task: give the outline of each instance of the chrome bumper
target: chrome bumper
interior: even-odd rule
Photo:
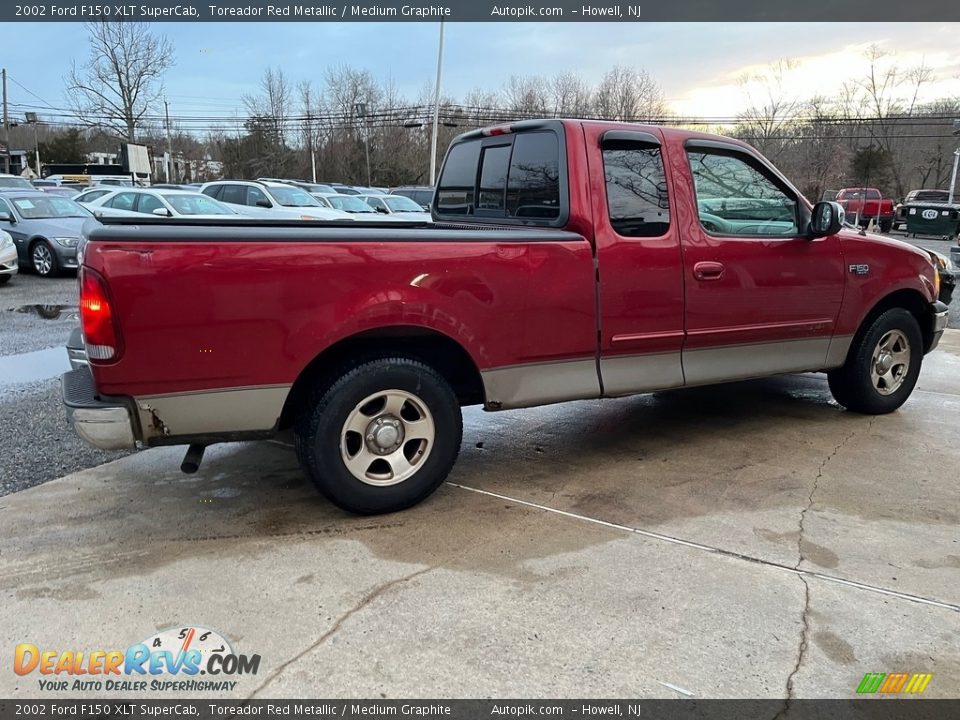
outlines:
[[[78,435],[91,445],[105,450],[128,449],[135,447],[135,437],[134,426],[128,406],[118,402],[105,402],[97,398],[93,377],[88,367],[83,367],[63,374],[61,378],[62,397],[68,420]]]
[[[928,352],[936,348],[947,326],[949,311],[949,306],[939,301],[933,302],[932,337],[931,344],[927,351]]]
[[[67,343],[66,348],[67,353],[72,371],[88,366],[88,360],[81,329],[78,327],[72,331]]]

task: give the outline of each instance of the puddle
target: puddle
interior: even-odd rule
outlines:
[[[32,304],[11,309],[19,313],[36,315],[42,319],[49,320],[79,320],[79,310],[77,306],[73,305],[54,305]]]
[[[64,347],[59,346],[43,350],[4,356],[0,356],[0,387],[25,384],[55,377],[71,369],[68,357]]]

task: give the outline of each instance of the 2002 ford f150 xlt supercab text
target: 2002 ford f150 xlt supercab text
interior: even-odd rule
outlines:
[[[462,430],[460,407],[478,403],[493,411],[588,398],[612,397],[801,371],[826,371],[835,400],[852,411],[874,414],[896,410],[915,388],[923,355],[935,347],[946,324],[946,306],[938,302],[938,275],[928,255],[903,243],[843,227],[843,210],[835,203],[810,204],[771,164],[749,146],[731,139],[667,128],[588,121],[528,121],[466,133],[455,140],[446,157],[432,207],[434,226],[243,223],[217,226],[195,221],[110,219],[90,233],[80,270],[81,322],[90,365],[63,376],[63,395],[73,426],[90,443],[105,448],[189,444],[185,465],[196,465],[206,444],[266,437],[293,428],[299,463],[324,494],[340,507],[360,514],[396,511],[424,499],[444,480],[457,458]]]

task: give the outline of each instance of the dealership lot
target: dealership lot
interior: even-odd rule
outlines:
[[[494,415],[468,409],[462,455],[449,483],[423,505],[403,513],[372,518],[346,516],[317,495],[302,477],[290,448],[280,442],[212,447],[198,475],[180,474],[181,449],[150,450],[1,498],[0,601],[5,609],[2,643],[78,649],[124,648],[162,629],[187,624],[218,629],[240,652],[263,657],[258,675],[242,677],[224,697],[383,696],[809,697],[850,696],[866,672],[933,672],[926,696],[951,698],[960,690],[960,545],[957,535],[956,468],[960,459],[960,332],[948,331],[938,351],[927,358],[918,390],[899,413],[871,418],[846,413],[832,403],[822,376],[795,376],[613,401],[577,403]],[[0,673],[0,694],[18,697],[41,696],[36,677]]]

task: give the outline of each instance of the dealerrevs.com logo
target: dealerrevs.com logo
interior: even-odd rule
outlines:
[[[38,675],[39,690],[50,692],[104,691],[123,693],[141,691],[188,692],[231,691],[239,684],[233,677],[258,674],[261,655],[236,654],[227,638],[215,631],[198,626],[185,626],[165,630],[124,650],[49,650],[30,643],[17,644],[14,655],[14,672],[21,676]]]

